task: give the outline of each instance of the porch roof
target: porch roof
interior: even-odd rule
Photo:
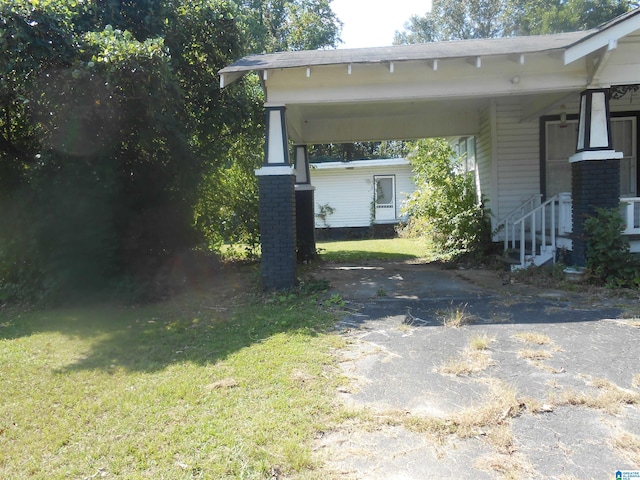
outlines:
[[[262,70],[333,65],[378,63],[408,61],[453,59],[474,56],[482,56],[535,53],[563,50],[592,34],[592,30],[586,31],[548,35],[465,40],[366,48],[321,50],[294,51],[249,55],[220,70],[220,75],[225,75]]]
[[[489,105],[492,99],[507,96],[518,97],[522,106],[522,121],[529,121],[550,112],[574,98],[584,88],[635,83],[640,83],[640,7],[594,29],[553,35],[471,40],[357,49],[300,51],[247,56],[219,71],[221,88],[252,71],[258,71],[268,105],[287,106],[287,126],[289,135],[296,143],[322,143],[402,139],[477,134],[480,127],[480,112]]]

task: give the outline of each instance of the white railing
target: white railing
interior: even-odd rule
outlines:
[[[622,233],[626,235],[640,235],[640,197],[633,197],[629,198],[621,198],[621,208],[623,217],[626,222],[626,228]]]
[[[571,193],[563,192],[541,203],[538,196],[533,196],[507,216],[499,225],[503,225],[505,234],[504,245],[505,252],[510,248],[514,250],[519,249],[519,264],[514,268],[524,268],[532,264],[540,264],[550,260],[555,261],[555,253],[557,246],[557,237],[566,236],[572,232],[572,200]],[[640,197],[620,198],[620,205],[621,213],[626,223],[626,227],[622,234],[627,235],[640,235]],[[515,219],[519,212],[525,212]],[[535,205],[537,197],[538,205]]]
[[[514,249],[516,244],[515,241],[516,237],[515,224],[515,220],[524,216],[539,206],[542,198],[542,194],[534,194],[502,219],[498,224],[498,228],[504,229],[504,247],[505,251],[510,248]]]
[[[545,257],[545,261],[551,259],[555,262],[556,235],[557,233],[557,218],[556,213],[559,200],[559,195],[555,195],[528,213],[513,222],[514,229],[519,230],[519,251],[520,266],[524,267],[529,263],[535,263],[535,256]],[[527,262],[526,253],[526,244],[530,245],[530,262]],[[551,222],[547,230],[547,221]]]

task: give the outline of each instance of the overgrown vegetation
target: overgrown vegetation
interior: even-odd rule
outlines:
[[[152,285],[158,272],[191,249],[217,250],[225,243],[243,243],[255,251],[258,240],[257,185],[253,171],[262,161],[264,130],[263,94],[257,79],[249,78],[220,90],[217,71],[245,54],[255,52],[336,46],[340,24],[325,0],[232,1],[214,0],[153,0],[90,2],[71,0],[14,0],[0,3],[0,301],[43,300],[57,302],[99,290]]]
[[[587,236],[587,266],[595,279],[610,286],[640,288],[640,261],[629,252],[629,244],[627,238],[622,235],[626,225],[618,209],[605,209],[599,208],[594,215],[586,219],[584,223],[584,229]]]
[[[417,142],[415,150],[409,157],[414,169],[416,190],[408,200],[405,211],[409,216],[408,223],[401,233],[405,235],[432,239],[434,248],[444,257],[450,258],[463,254],[471,254],[484,255],[491,247],[491,226],[487,209],[478,202],[473,175],[462,170],[462,159],[455,156],[452,147],[443,139],[430,139]]]

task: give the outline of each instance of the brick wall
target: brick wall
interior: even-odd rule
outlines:
[[[262,175],[258,177],[259,197],[259,215],[262,255],[261,268],[263,287],[268,290],[292,288],[296,282],[296,248],[295,179],[295,175]]]
[[[583,221],[595,213],[596,208],[617,208],[619,204],[620,192],[620,161],[616,159],[609,160],[598,160],[580,161],[572,163],[572,199],[573,205],[572,209],[573,215],[573,263],[578,266],[585,266],[586,260],[586,250],[587,240],[584,233]]]

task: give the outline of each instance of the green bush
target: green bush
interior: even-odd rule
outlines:
[[[595,215],[585,220],[584,229],[587,236],[587,250],[586,254],[587,266],[596,279],[610,286],[627,287],[640,287],[640,263],[629,251],[629,243],[622,233],[625,228],[625,222],[618,209],[604,209],[598,208]]]
[[[473,174],[461,172],[461,158],[456,158],[450,145],[443,139],[430,139],[418,142],[414,153],[409,157],[414,169],[414,179],[417,189],[409,199],[405,209],[410,218],[405,232],[413,236],[427,236],[431,238],[435,247],[440,254],[451,257],[466,253],[485,254],[491,246],[491,227],[488,211],[477,199]]]

